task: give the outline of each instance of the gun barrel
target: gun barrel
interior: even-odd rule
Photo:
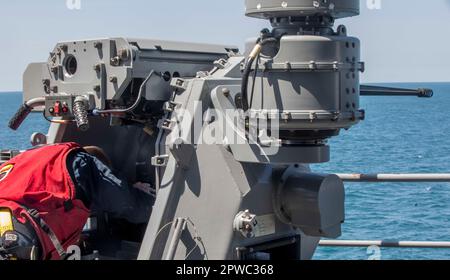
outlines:
[[[433,97],[434,93],[432,89],[423,88],[417,89],[394,88],[392,87],[370,86],[371,85],[361,85],[360,92],[360,96],[414,96],[422,98],[429,98]]]

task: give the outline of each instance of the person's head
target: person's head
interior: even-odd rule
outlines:
[[[107,166],[111,168],[112,167],[112,163],[110,159],[103,149],[97,146],[86,146],[82,148],[91,155],[94,156]]]

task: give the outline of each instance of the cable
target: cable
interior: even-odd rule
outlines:
[[[248,97],[247,93],[249,76],[251,71],[251,69],[256,57],[258,56],[261,51],[262,45],[258,42],[250,54],[246,65],[244,69],[242,80],[241,89],[242,101],[242,108],[245,112],[248,111],[249,107],[248,102]]]
[[[199,243],[201,244],[207,261],[209,258],[207,254],[206,248],[201,238],[195,225],[191,219],[189,218],[185,218],[186,221],[191,224],[194,230],[194,235],[195,233],[194,240],[196,240],[196,246],[195,246],[189,251],[185,258],[186,261],[190,255],[195,251],[195,249],[199,247]]]
[[[278,39],[277,39],[273,37],[263,39],[261,38],[258,39],[257,43],[249,55],[248,60],[244,68],[241,87],[242,101],[242,107],[245,112],[248,111],[249,107],[248,100],[248,83],[250,74],[252,70],[252,66],[255,60],[260,54],[264,45],[269,43],[278,42]]]
[[[62,124],[67,124],[75,122],[75,120],[54,120],[50,119],[45,115],[45,111],[44,110],[43,115],[44,119],[49,122],[51,123]]]
[[[185,260],[187,260],[191,254],[195,251],[195,249],[199,247],[197,242],[196,245],[192,248],[194,249],[190,250],[188,254],[186,255]]]
[[[107,114],[122,113],[126,113],[132,111],[137,108],[144,94],[144,90],[146,89],[146,85],[152,76],[156,74],[156,75],[161,76],[161,74],[153,70],[150,73],[143,82],[140,87],[139,93],[137,98],[134,104],[127,108],[123,109],[119,109],[99,110],[95,109],[93,113],[97,115],[102,114]]]
[[[170,222],[161,227],[159,231],[157,233],[155,237],[155,242],[159,236],[166,227],[173,224],[175,222],[171,221],[173,222]]]
[[[202,245],[205,255],[207,261],[209,258],[206,251],[206,248],[201,238],[195,225],[190,218],[184,218],[186,222],[187,222],[192,225],[192,226],[194,230],[194,235],[195,233],[194,240],[196,240],[196,246],[195,246],[189,251],[185,258],[185,261],[195,250],[195,249],[199,247],[199,243]],[[159,236],[163,231],[163,230],[174,223],[174,221],[173,221],[166,224],[160,228],[155,237],[155,241],[157,240]]]
[[[254,93],[256,80],[257,75],[259,68],[260,54],[257,56],[256,63],[253,77],[252,86],[252,87],[250,99],[250,108],[252,108],[253,102]]]

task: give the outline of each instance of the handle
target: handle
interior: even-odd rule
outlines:
[[[32,107],[29,106],[25,103],[24,103],[15,114],[11,119],[9,122],[8,127],[13,130],[17,130],[32,111]]]

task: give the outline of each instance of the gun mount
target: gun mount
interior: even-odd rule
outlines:
[[[248,42],[246,51],[248,57],[243,76],[242,96],[244,100],[250,99],[250,106],[244,103],[244,111],[248,108],[259,113],[268,110],[277,110],[282,121],[279,128],[281,140],[284,146],[314,147],[323,154],[323,158],[316,157],[315,162],[324,162],[329,160],[329,150],[325,150],[326,139],[338,135],[340,129],[347,129],[364,119],[364,111],[359,109],[359,73],[364,71],[364,63],[360,61],[360,44],[358,39],[348,36],[345,26],[339,26],[335,32],[332,27],[336,18],[359,15],[359,1],[341,1],[330,3],[326,1],[260,1],[246,0],[248,16],[270,19],[273,30],[263,30],[259,38]],[[250,83],[251,90],[247,89]]]
[[[25,103],[9,124],[15,130],[34,108],[44,106],[44,117],[53,123],[46,137],[35,139],[38,144],[70,141],[102,147],[110,156],[116,170],[132,181],[149,182],[155,186],[157,193],[151,217],[144,234],[132,237],[117,233],[108,239],[135,243],[132,259],[306,259],[311,257],[321,237],[338,238],[344,218],[344,187],[341,179],[335,175],[313,174],[307,164],[328,162],[331,154],[326,140],[338,135],[341,129],[349,129],[365,118],[365,112],[359,108],[360,88],[359,74],[366,68],[360,58],[360,41],[347,35],[346,26],[333,27],[335,19],[359,15],[359,0],[323,1],[301,0],[246,0],[246,12],[248,16],[270,20],[273,30],[263,30],[257,38],[248,40],[244,56],[236,47],[150,40],[115,38],[57,43],[47,62],[30,64],[24,75],[24,95]],[[102,241],[104,232],[98,231],[91,244],[103,257],[123,258],[122,250]]]

